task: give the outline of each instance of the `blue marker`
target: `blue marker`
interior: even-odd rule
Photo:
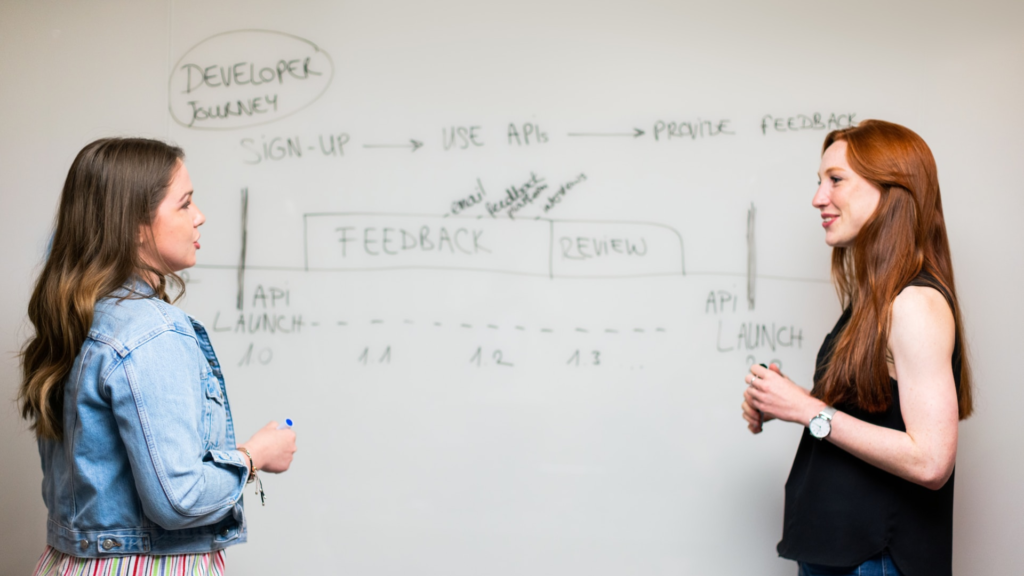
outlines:
[[[279,430],[290,428],[293,426],[293,421],[290,419],[286,419],[284,423],[280,424],[277,428]]]

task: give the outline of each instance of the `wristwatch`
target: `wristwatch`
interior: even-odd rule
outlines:
[[[811,435],[818,440],[822,440],[830,434],[831,430],[831,419],[838,410],[833,407],[827,407],[809,421],[809,430]]]

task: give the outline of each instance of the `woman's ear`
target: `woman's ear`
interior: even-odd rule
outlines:
[[[139,227],[137,239],[137,248],[143,260],[148,262],[150,256],[148,247],[153,245],[152,228],[148,225],[140,225]]]

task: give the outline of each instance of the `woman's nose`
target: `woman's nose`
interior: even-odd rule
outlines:
[[[812,199],[812,206],[819,209],[826,206],[831,202],[825,189],[825,183],[819,185]]]

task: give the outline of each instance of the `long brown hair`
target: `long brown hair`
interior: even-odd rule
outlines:
[[[972,384],[941,202],[936,165],[930,149],[920,136],[903,126],[878,120],[865,120],[857,126],[828,133],[822,151],[841,139],[847,143],[846,158],[853,170],[881,191],[881,198],[875,211],[858,233],[851,247],[834,247],[832,258],[832,276],[843,305],[852,307],[852,318],[837,339],[831,359],[821,379],[815,382],[812,394],[830,405],[851,401],[868,413],[888,410],[893,399],[886,359],[892,305],[899,292],[922,272],[933,278],[949,302],[955,321],[955,337],[961,349],[960,386],[958,393],[959,416],[962,420],[972,413]]]
[[[181,149],[155,140],[110,138],[98,140],[83,148],[72,164],[63,187],[49,253],[33,290],[28,309],[28,316],[34,327],[34,334],[26,343],[21,352],[22,379],[18,399],[23,417],[31,421],[37,437],[59,440],[64,434],[63,413],[65,381],[91,327],[95,303],[127,283],[135,276],[155,279],[153,288],[157,296],[168,302],[166,274],[183,290],[180,278],[166,270],[160,271],[142,260],[140,234],[152,224],[156,209],[164,197],[173,174],[184,155]],[[142,241],[152,241],[148,234]]]

